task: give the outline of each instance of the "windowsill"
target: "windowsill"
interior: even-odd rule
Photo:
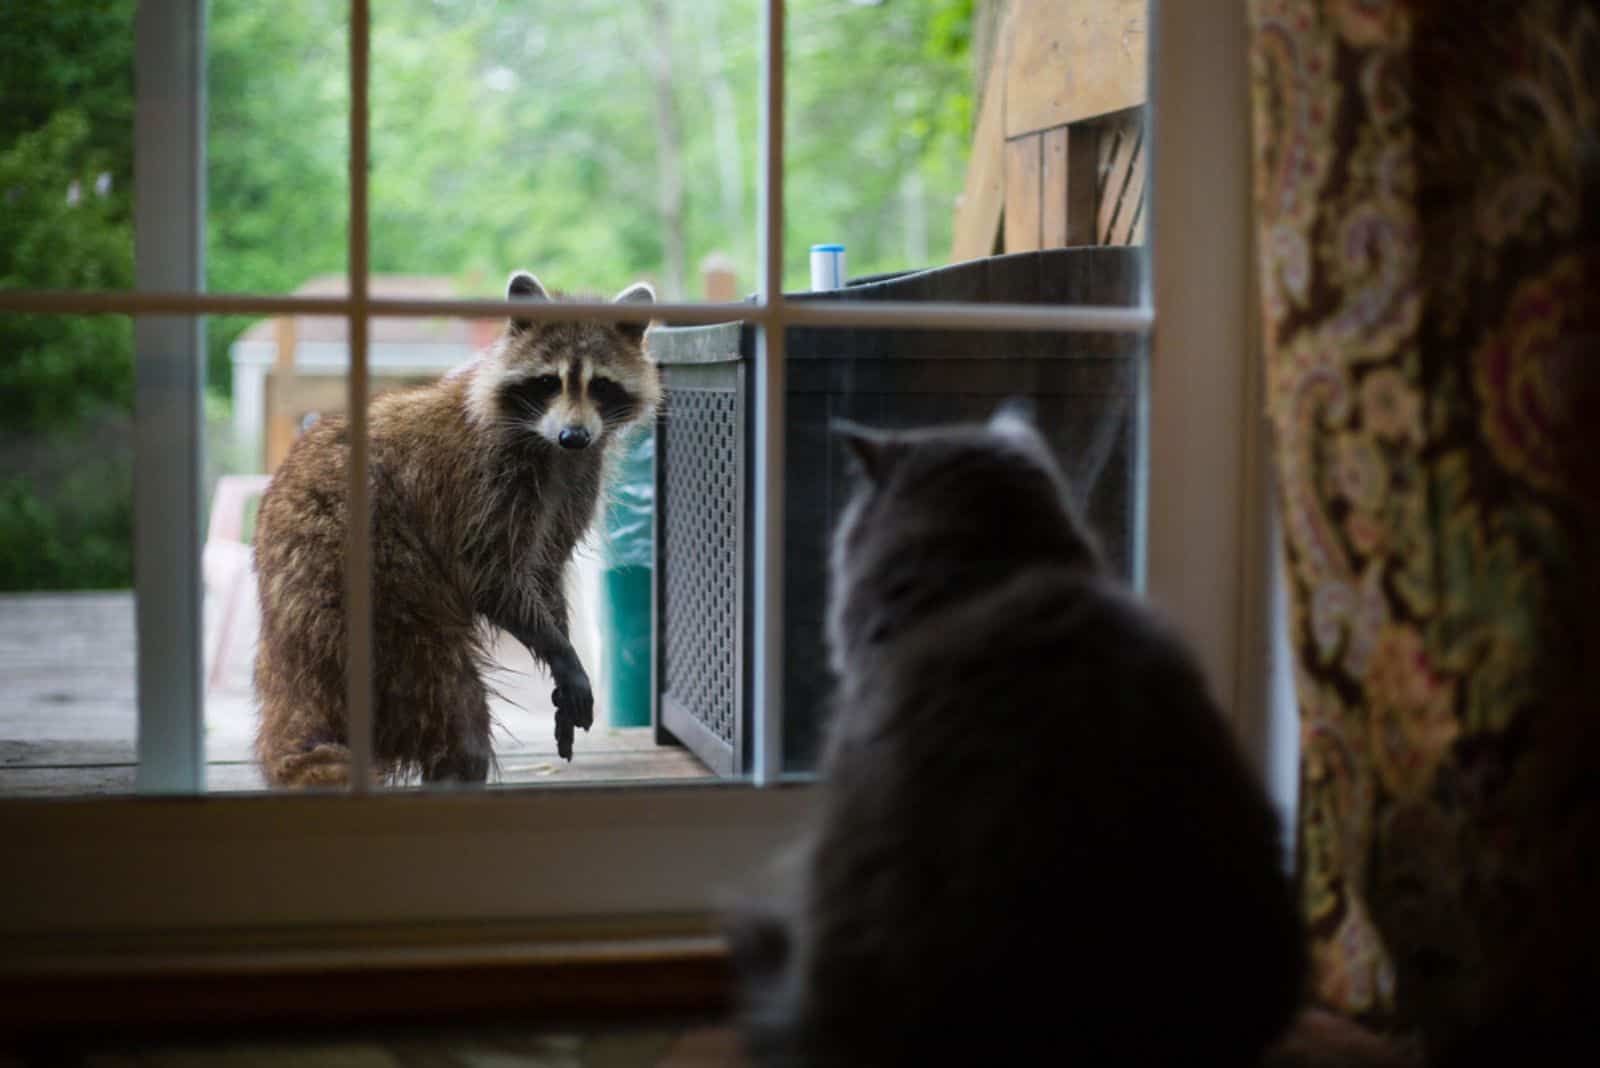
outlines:
[[[332,975],[380,969],[405,974],[489,969],[634,968],[702,967],[720,955],[715,918],[764,868],[806,822],[814,792],[801,785],[759,789],[733,784],[687,784],[669,788],[556,788],[428,794],[408,792],[349,797],[316,795],[6,802],[8,830],[0,862],[0,987],[18,992],[79,982],[186,982],[196,975],[248,976],[252,983],[290,974]],[[8,1019],[21,1010],[9,1002],[0,1013]]]
[[[141,955],[118,966],[36,972],[15,971],[0,978],[0,1033],[31,1042],[111,1036],[178,1036],[186,1040],[268,1027],[277,1035],[295,1030],[400,1025],[440,1026],[501,1021],[565,1026],[576,1019],[601,1019],[621,1024],[663,1019],[703,1021],[725,1016],[731,1004],[731,976],[722,942],[707,934],[644,938],[595,938],[583,941],[491,940],[479,935],[429,944],[328,948],[305,947]]]

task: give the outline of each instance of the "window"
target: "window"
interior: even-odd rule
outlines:
[[[1149,234],[1155,247],[1151,280],[1122,301],[869,301],[786,298],[786,288],[804,288],[799,245],[832,239],[785,212],[785,189],[818,179],[785,163],[795,121],[818,122],[830,106],[823,86],[796,95],[798,22],[779,0],[761,5],[759,223],[752,247],[759,299],[738,309],[674,300],[655,313],[673,329],[743,322],[748,332],[748,546],[749,596],[738,602],[747,658],[748,776],[667,791],[647,787],[244,797],[185,801],[202,786],[201,431],[202,315],[298,316],[339,325],[351,353],[344,395],[351,418],[351,514],[367,510],[364,402],[376,378],[373,357],[392,326],[426,320],[501,320],[503,301],[383,293],[368,270],[377,241],[367,189],[386,162],[372,157],[373,87],[381,84],[383,30],[362,0],[350,4],[348,100],[348,242],[343,289],[278,295],[202,291],[204,3],[142,4],[138,12],[134,288],[0,292],[0,315],[132,316],[139,346],[139,393],[135,419],[140,793],[137,802],[6,802],[9,880],[0,933],[41,958],[62,952],[61,935],[93,936],[98,951],[148,931],[190,931],[221,945],[247,931],[377,927],[402,941],[421,924],[468,922],[541,939],[594,933],[700,935],[719,894],[765,859],[807,808],[804,763],[800,712],[784,667],[794,653],[805,568],[796,564],[796,487],[811,476],[794,385],[817,350],[919,330],[974,344],[998,330],[1064,344],[1081,334],[1133,343],[1127,418],[1143,438],[1126,444],[1127,568],[1194,638],[1226,705],[1245,710],[1243,729],[1257,732],[1268,699],[1259,635],[1269,604],[1248,316],[1248,195],[1242,14],[1225,4],[1109,3],[1121,48],[1152,51],[1151,122],[1104,132],[1108,160],[1123,137],[1147,154],[1151,195],[1121,218],[1125,238]],[[350,642],[352,739],[371,738],[371,629],[355,627]],[[1003,151],[1032,152],[1039,168],[1103,164],[1043,137]],[[1042,203],[1036,220],[1012,210],[1004,226],[1013,242],[1076,222]],[[867,366],[848,353],[832,370],[847,405],[872,396]],[[347,557],[350,604],[369,605],[370,545],[353,539]],[[617,320],[627,312],[605,302],[523,314]],[[964,414],[936,398],[903,418],[940,418]],[[992,389],[1040,389],[1050,371],[1031,379],[996,380]],[[272,413],[293,427],[316,407],[308,402]],[[929,194],[912,182],[895,191],[905,206]],[[906,247],[932,249],[932,236],[911,233]],[[891,0],[883,17],[905,17]]]

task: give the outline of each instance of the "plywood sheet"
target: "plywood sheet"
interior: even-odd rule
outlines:
[[[1041,174],[1041,246],[1045,248],[1059,248],[1068,245],[1070,185],[1068,163],[1069,131],[1067,127],[1059,127],[1042,133]]]
[[[1143,103],[1147,97],[1148,0],[1018,0],[1011,16],[1011,52],[1005,65],[1006,79],[1004,128],[1006,139],[1111,113]]]

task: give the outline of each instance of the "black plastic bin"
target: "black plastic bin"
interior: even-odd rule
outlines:
[[[828,426],[839,417],[880,426],[912,426],[985,419],[1005,396],[1029,396],[1111,561],[1126,575],[1135,555],[1136,462],[1143,341],[1139,336],[1050,332],[795,328],[788,331],[786,400],[784,751],[788,771],[813,767],[829,684],[823,642],[828,539],[849,492],[847,463]],[[719,775],[741,774],[750,764],[748,637],[752,610],[750,558],[750,419],[754,330],[738,322],[709,327],[657,328],[650,343],[661,369],[667,398],[657,427],[654,709],[658,738],[686,743]],[[1139,304],[1144,255],[1138,248],[1082,247],[997,257],[920,272],[858,280],[839,291],[788,295],[795,302],[816,299],[1125,305]]]

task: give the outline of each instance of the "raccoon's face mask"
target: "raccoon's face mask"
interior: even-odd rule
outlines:
[[[498,399],[498,415],[567,453],[580,453],[603,442],[607,436],[651,411],[658,401],[660,389],[655,369],[640,348],[646,324],[625,321],[616,323],[513,318],[509,324],[503,350],[504,365]],[[519,270],[508,283],[508,299],[533,303],[547,302],[552,299],[533,275]],[[615,303],[653,304],[654,292],[641,282],[617,294]]]

